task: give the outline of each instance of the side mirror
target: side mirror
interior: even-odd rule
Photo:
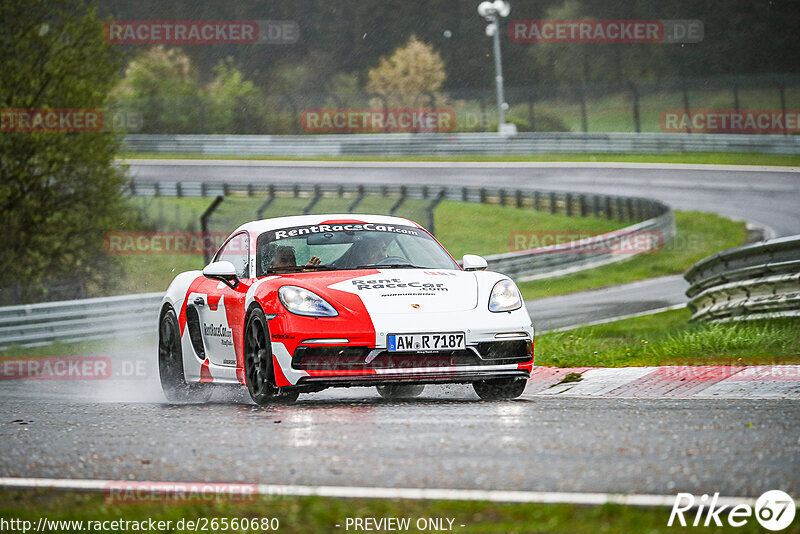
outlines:
[[[476,255],[471,254],[467,254],[462,257],[463,269],[466,271],[470,271],[485,270],[488,266],[487,261],[483,257]]]
[[[239,282],[234,265],[228,261],[219,261],[217,262],[212,262],[204,268],[202,272],[205,277],[212,279],[221,281],[233,289]]]

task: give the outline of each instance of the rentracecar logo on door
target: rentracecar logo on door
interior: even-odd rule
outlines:
[[[219,343],[224,346],[232,346],[232,330],[229,328],[222,324],[217,325],[211,324],[203,323],[204,331],[204,336],[217,337],[221,338]]]

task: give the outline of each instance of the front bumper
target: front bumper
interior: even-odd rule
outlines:
[[[530,375],[530,371],[517,368],[509,369],[441,369],[431,372],[431,370],[422,371],[410,369],[395,373],[352,375],[308,376],[300,379],[297,383],[297,387],[311,391],[332,387],[374,386],[392,384],[443,384],[466,383],[502,378],[518,378],[527,379]]]
[[[372,315],[372,325],[361,331],[337,320],[297,321],[298,325],[285,323],[276,324],[273,332],[290,333],[293,338],[285,341],[273,333],[272,344],[276,367],[276,379],[279,386],[321,386],[376,385],[401,382],[408,383],[449,383],[470,382],[515,376],[528,377],[533,364],[533,329],[525,308],[508,313],[496,314],[474,310],[463,313],[445,313]],[[466,332],[466,349],[455,351],[423,352],[388,352],[387,335],[391,333],[426,333],[431,332]],[[523,335],[506,339],[499,337],[517,332]],[[347,343],[332,341],[339,338],[348,339]],[[331,339],[332,343],[323,343],[322,339]]]
[[[527,362],[532,358],[532,345],[530,340],[519,339],[505,341],[483,342],[467,346],[465,350],[391,352],[381,348],[375,349],[357,346],[300,346],[295,350],[291,364],[293,369],[308,371],[342,371],[351,370],[360,371],[398,369],[489,366],[507,364],[519,364]]]
[[[291,360],[292,370],[305,374],[297,380],[296,386],[313,384],[326,387],[365,385],[378,385],[397,382],[418,384],[439,383],[464,383],[490,379],[515,377],[528,378],[532,362],[532,344],[530,340],[516,340],[480,343],[468,346],[465,350],[430,352],[389,352],[384,349],[371,349],[367,347],[339,346],[315,347],[298,347]]]

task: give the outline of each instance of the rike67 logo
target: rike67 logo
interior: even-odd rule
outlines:
[[[735,499],[727,498],[720,499],[719,493],[715,493],[709,500],[709,495],[704,495],[697,499],[694,495],[687,493],[678,493],[668,520],[667,526],[671,527],[676,522],[681,526],[707,527],[714,526],[722,527],[725,520],[731,527],[741,527],[754,517],[762,527],[771,531],[782,531],[791,525],[795,517],[795,503],[791,496],[781,490],[772,490],[764,493],[756,500],[754,508],[744,503],[733,503]],[[723,500],[729,504],[722,504]]]

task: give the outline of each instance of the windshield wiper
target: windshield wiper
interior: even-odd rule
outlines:
[[[385,269],[408,268],[412,268],[417,269],[426,267],[416,265],[408,263],[394,263],[392,264],[374,264],[362,265],[351,268],[355,270],[360,269]]]
[[[331,265],[305,265],[297,267],[302,271],[309,271],[330,270],[337,270],[337,268]]]
[[[305,265],[301,266],[282,266],[272,267],[267,270],[265,274],[278,273],[289,273],[314,271],[331,270],[338,270],[334,267],[329,265]]]

